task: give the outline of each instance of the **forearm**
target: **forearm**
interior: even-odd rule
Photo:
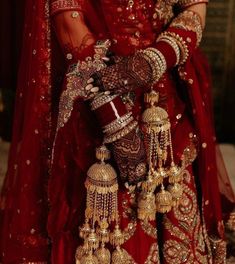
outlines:
[[[200,43],[205,22],[205,18],[206,6],[206,0],[199,4],[187,6],[182,5],[179,13],[172,21],[167,28],[156,40],[151,47],[139,51],[132,56],[125,58],[119,63],[102,70],[94,75],[94,85],[100,87],[104,90],[111,90],[115,93],[122,94],[140,87],[147,87],[158,82],[164,73],[175,66],[183,65],[191,56],[196,48]],[[197,2],[200,0],[196,0],[192,2]]]
[[[146,58],[152,66],[153,74],[153,82],[157,82],[161,77],[167,69],[183,64],[190,58],[194,51],[199,45],[201,41],[202,36],[202,32],[205,25],[206,5],[205,3],[202,3],[190,6],[182,10],[172,21],[166,30],[158,37],[155,45],[152,50],[148,49],[142,53],[147,54]],[[151,59],[150,58],[152,54],[156,61],[155,63],[151,63]],[[154,56],[154,50],[158,54]]]
[[[55,1],[51,0],[51,14],[52,24],[54,28],[57,38],[64,53],[65,57],[69,64],[77,62],[78,59],[82,53],[82,51],[86,50],[89,46],[93,46],[95,42],[95,37],[90,31],[84,21],[84,16],[83,12],[82,7],[77,1]]]

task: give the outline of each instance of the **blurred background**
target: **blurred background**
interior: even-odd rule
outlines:
[[[235,0],[211,0],[208,8],[207,19],[207,23],[201,47],[205,52],[208,58],[211,67],[213,83],[213,90],[215,121],[218,141],[220,145],[231,180],[235,187]],[[0,0],[0,7],[1,12],[0,21],[0,41],[1,45],[0,54],[0,188],[5,174],[7,161],[7,155],[11,138],[11,134],[15,94],[20,51],[24,12],[24,0]],[[235,248],[232,243],[229,251],[233,251],[235,256]],[[229,239],[235,243],[234,233]],[[235,263],[235,259],[230,259],[230,263]]]

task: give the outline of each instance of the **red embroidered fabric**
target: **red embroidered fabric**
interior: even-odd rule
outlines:
[[[26,12],[23,50],[18,82],[13,138],[7,175],[1,195],[0,252],[1,263],[35,263],[46,262],[56,264],[71,264],[75,262],[74,257],[76,248],[81,242],[78,237],[78,227],[84,218],[85,200],[85,190],[84,183],[87,169],[95,160],[94,148],[101,143],[101,132],[94,116],[87,103],[79,99],[75,101],[70,119],[58,132],[54,146],[53,166],[50,171],[51,152],[54,139],[59,95],[65,87],[62,82],[67,66],[57,40],[52,33],[51,22],[53,23],[61,46],[72,43],[73,48],[80,47],[77,39],[69,40],[73,35],[68,27],[63,34],[65,23],[71,18],[71,24],[84,17],[86,28],[97,38],[110,38],[116,40],[113,50],[119,56],[131,55],[135,51],[153,45],[158,35],[165,30],[166,15],[171,13],[169,7],[159,6],[155,17],[155,3],[150,0],[135,0],[136,10],[134,20],[126,6],[127,2],[119,0],[85,1],[82,5],[81,17],[70,17],[73,11],[67,10],[52,16],[53,21],[49,17],[49,0],[26,0]],[[176,70],[169,70],[154,88],[160,93],[161,103],[168,111],[173,129],[173,141],[176,161],[180,159],[185,148],[190,145],[189,133],[197,134],[199,146],[198,158],[193,169],[189,167],[185,177],[184,202],[163,219],[159,216],[151,228],[139,223],[128,230],[128,234],[132,234],[132,230],[137,230],[124,246],[135,262],[142,264],[148,259],[151,263],[173,263],[184,259],[185,263],[209,263],[205,229],[199,213],[202,210],[208,232],[223,237],[222,214],[218,186],[215,148],[216,144],[214,136],[210,89],[210,75],[205,57],[196,49],[191,58],[180,70],[180,76]],[[123,187],[120,192],[120,209],[122,213],[122,226],[127,227],[130,222],[129,197]],[[135,96],[133,112],[137,120],[143,109],[144,88],[135,90]],[[75,52],[74,58],[84,58],[92,53],[88,47]],[[234,202],[232,190],[226,185],[230,193],[230,199]],[[194,179],[199,182],[200,191],[195,187]],[[227,181],[226,172],[219,178]],[[171,255],[172,248],[178,253]],[[158,235],[154,227],[158,227]],[[80,1],[75,2],[80,5]]]

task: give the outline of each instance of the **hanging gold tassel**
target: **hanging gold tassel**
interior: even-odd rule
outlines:
[[[183,192],[183,188],[182,188],[181,184],[177,183],[172,184],[174,185],[169,185],[167,188],[167,189],[170,193],[172,196],[173,206],[175,206],[179,203],[178,202],[182,196]]]
[[[149,168],[148,176],[146,181],[142,183],[142,189],[138,203],[138,217],[142,220],[151,220],[155,219],[155,213],[157,212],[164,213],[169,212],[180,198],[182,194],[182,189],[179,183],[182,179],[182,170],[174,162],[173,151],[170,128],[171,128],[169,117],[167,112],[162,108],[156,105],[159,99],[159,94],[153,90],[145,95],[145,102],[147,105],[147,109],[143,112],[142,117],[143,126],[142,127],[145,142]],[[166,190],[164,185],[167,180],[171,185]],[[160,191],[156,191],[159,185],[161,186]],[[169,160],[171,165],[167,167]],[[152,206],[154,202],[156,206]],[[157,195],[154,195],[155,191]],[[151,203],[152,207],[149,207]]]
[[[106,160],[110,158],[110,151],[104,146],[102,146],[96,150],[96,156],[99,161],[90,167],[87,173],[87,178],[85,184],[87,191],[87,199],[85,215],[85,222],[80,229],[80,237],[84,239],[84,243],[82,247],[78,247],[76,255],[76,263],[85,264],[92,263],[110,263],[111,255],[109,251],[104,245],[109,242],[110,234],[109,228],[112,221],[118,222],[118,199],[117,195],[118,189],[117,174],[111,165],[105,162]]]
[[[172,207],[172,197],[171,193],[165,190],[163,185],[162,183],[161,190],[156,195],[156,203],[157,211],[161,213],[166,213],[170,211]]]

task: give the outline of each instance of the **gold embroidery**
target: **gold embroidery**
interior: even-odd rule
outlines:
[[[211,246],[213,257],[213,263],[218,264],[225,264],[226,262],[226,242],[223,240],[218,238],[214,238],[210,237],[209,239],[210,239]]]
[[[54,15],[59,12],[67,10],[81,9],[81,4],[74,0],[59,0],[55,1],[52,1],[51,5],[50,6],[51,11],[51,15]]]
[[[96,59],[93,61],[91,57],[87,57],[84,61],[79,61],[74,70],[67,74],[67,88],[62,94],[60,99],[59,110],[58,123],[57,130],[65,125],[69,119],[71,115],[73,108],[74,102],[79,96],[81,97],[85,97],[85,91],[82,90],[86,86],[86,82],[93,73],[97,70],[96,66],[99,65],[99,69],[100,69],[104,66],[105,66],[103,62],[98,60],[98,63]]]
[[[49,262],[44,262],[38,261],[40,262],[23,262],[20,264],[47,264]]]
[[[184,232],[177,227],[177,226],[172,224],[172,223],[168,218],[166,215],[163,220],[163,224],[166,229],[171,235],[172,236],[174,236],[181,239],[182,240],[186,241],[188,244],[190,241]]]
[[[206,241],[205,243],[206,238],[204,235],[202,223],[201,224],[199,213],[197,216],[197,225],[194,232],[195,253],[195,255],[196,259],[200,262],[199,263],[205,264],[203,263],[208,263],[208,257],[206,256],[209,256],[207,252]]]
[[[204,224],[201,220],[200,215],[198,208],[196,194],[190,187],[193,183],[193,187],[194,189],[194,184],[192,180],[192,176],[187,172],[184,177],[183,190],[184,188],[183,198],[177,207],[173,209],[174,216],[178,223],[172,222],[172,215],[165,215],[163,220],[163,224],[164,228],[168,231],[171,237],[169,240],[165,241],[163,249],[163,253],[167,263],[198,263],[202,264],[211,263],[212,260],[210,252],[208,248],[208,238]]]
[[[153,243],[150,249],[150,251],[146,261],[145,260],[144,264],[160,264],[159,255],[159,250],[158,245],[157,243]]]
[[[179,28],[183,29],[187,31],[192,31],[196,33],[197,37],[197,46],[199,46],[202,36],[202,25],[200,16],[197,13],[190,10],[186,10],[181,13],[172,21],[171,26],[172,27]]]
[[[154,239],[157,239],[157,228],[154,227],[150,222],[146,221],[140,221],[141,226],[145,233]]]
[[[183,165],[185,168],[192,164],[195,159],[196,159],[197,155],[197,149],[198,141],[197,136],[192,134],[193,135],[189,135],[190,139],[190,144],[184,149],[183,154],[181,160],[182,158]]]
[[[170,263],[178,264],[185,263],[189,264],[190,263],[194,263],[192,257],[189,250],[182,242],[180,244],[178,241],[170,239],[165,242],[163,248],[164,253],[164,257],[167,263],[172,264]]]
[[[228,222],[227,221],[227,226],[231,231],[235,231],[235,211],[230,214]]]
[[[184,192],[183,193],[182,199],[179,201],[179,205],[173,208],[174,214],[178,220],[182,222],[181,224],[188,230],[189,229],[193,226],[191,225],[195,219],[195,217],[197,210],[197,201],[195,193],[185,184],[182,184]]]
[[[162,20],[165,26],[166,25],[167,25],[171,20],[174,16],[173,9],[173,3],[174,5],[177,1],[178,0],[166,1],[162,0],[158,0],[155,5],[153,17],[153,27],[157,20]]]
[[[203,3],[207,3],[210,1],[208,0],[179,0],[178,3],[181,8],[185,8],[196,4]]]
[[[124,240],[125,242],[129,240],[134,234],[136,230],[137,222],[135,221],[131,221],[123,231],[124,236]]]

